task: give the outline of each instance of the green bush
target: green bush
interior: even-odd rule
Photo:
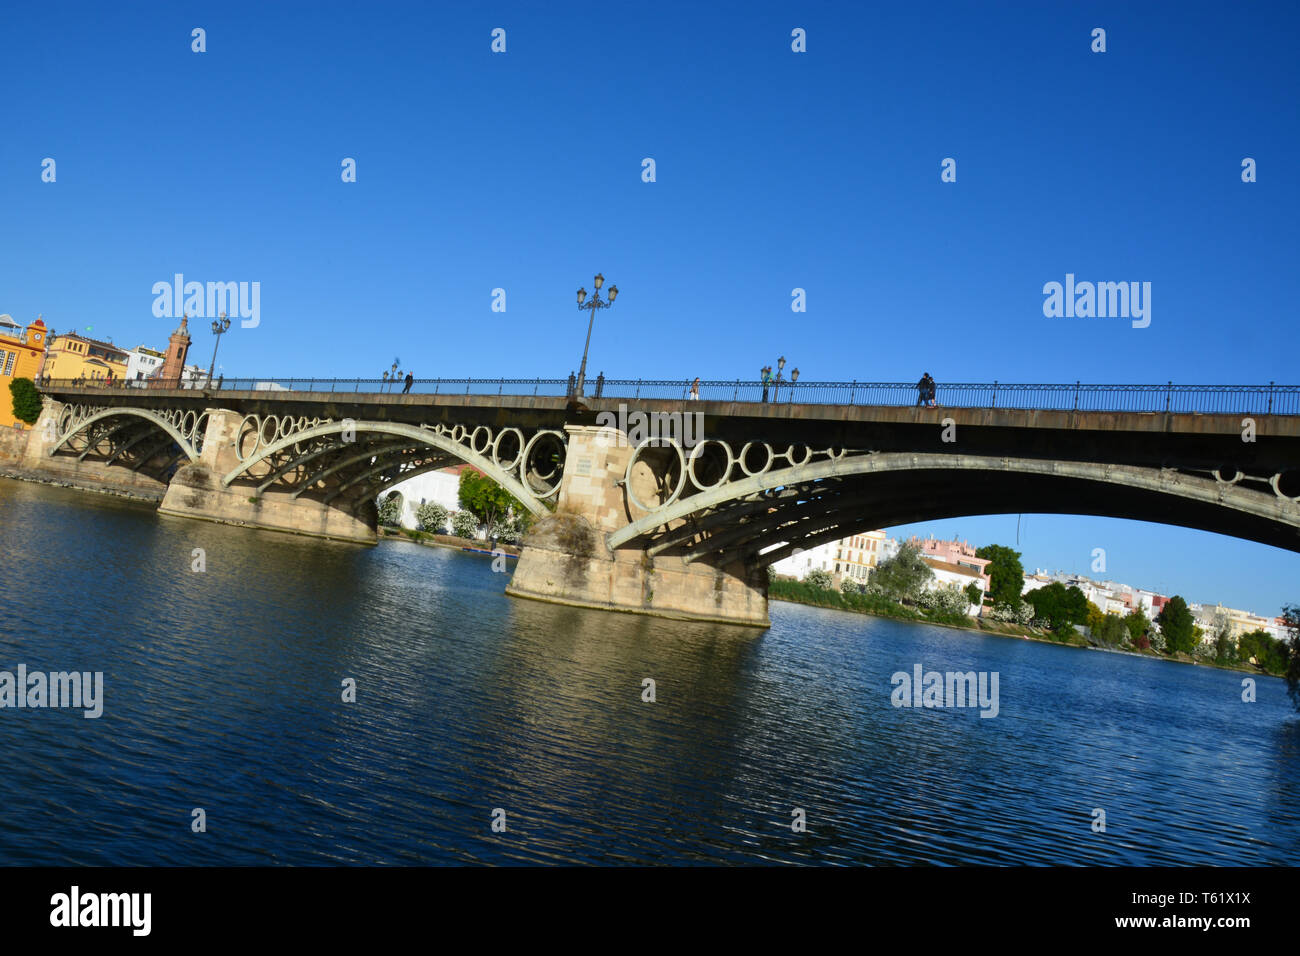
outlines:
[[[12,412],[17,419],[28,424],[35,424],[39,417],[42,406],[42,398],[31,379],[25,378],[15,378],[10,382],[9,387],[12,399]]]

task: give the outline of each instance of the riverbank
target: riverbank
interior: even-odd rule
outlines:
[[[774,578],[769,585],[769,599],[825,608],[859,614],[890,618],[1041,642],[1063,646],[1087,646],[1087,642],[1078,634],[1066,639],[1055,639],[1048,634],[1025,625],[974,618],[961,614],[948,614],[904,605],[883,596],[863,594],[846,595],[836,590],[820,589],[803,582]]]
[[[153,492],[144,489],[111,487],[90,482],[78,482],[54,478],[12,467],[0,467],[0,479],[35,483],[81,491],[118,497],[158,505],[164,497],[164,491]]]
[[[1278,676],[1247,663],[1222,664],[1196,659],[1184,653],[1169,655],[1151,650],[1142,651],[1116,647],[1096,646],[1077,633],[1058,639],[1049,632],[1027,626],[959,615],[944,615],[906,606],[883,596],[871,595],[845,595],[838,591],[816,588],[804,582],[775,578],[769,585],[769,599],[879,617],[884,617],[1036,642],[1178,663],[1190,664],[1253,675]]]
[[[418,530],[385,526],[381,526],[377,532],[380,540],[391,539],[407,540],[424,546],[451,548],[457,550],[467,550],[489,552],[496,550],[503,552],[507,557],[517,558],[521,552],[518,547],[500,542],[494,550],[489,542],[477,539],[468,539],[452,535],[438,534]]]

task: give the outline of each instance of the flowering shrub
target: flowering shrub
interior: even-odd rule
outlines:
[[[951,585],[937,588],[927,589],[920,594],[918,603],[927,609],[938,611],[944,614],[966,614],[970,603],[964,593],[956,587]]]
[[[997,621],[1027,625],[1034,620],[1034,608],[1025,601],[1021,601],[1016,605],[1004,603],[995,605],[992,611],[992,617]]]
[[[448,509],[441,505],[433,502],[428,502],[416,507],[416,517],[422,530],[435,533],[441,533],[446,527],[449,516]]]
[[[455,535],[464,538],[475,538],[479,527],[477,518],[469,512],[464,510],[459,510],[452,515],[452,530]]]
[[[400,494],[394,492],[379,500],[378,507],[378,521],[381,526],[394,526],[399,524],[402,510],[402,499]]]
[[[817,569],[810,572],[805,579],[806,583],[814,587],[826,590],[832,589],[832,580],[829,573],[821,569]]]

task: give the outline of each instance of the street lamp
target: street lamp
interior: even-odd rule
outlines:
[[[220,340],[220,336],[226,333],[230,328],[231,322],[226,313],[222,312],[219,319],[214,319],[211,324],[211,329],[215,337],[213,357],[210,366],[206,387],[211,388],[213,373],[215,369],[215,361]]]
[[[779,384],[781,380],[781,373],[786,364],[786,360],[784,356],[780,356],[777,361],[778,372],[774,381],[773,402],[777,402],[779,390]]]
[[[608,294],[608,301],[603,301],[600,297],[600,291],[605,281],[603,275],[598,273],[594,278],[593,282],[596,292],[588,302],[586,288],[580,288],[577,293],[577,306],[579,310],[588,310],[590,314],[589,324],[583,356],[575,388],[575,397],[582,397],[584,393],[585,371],[592,329],[596,312],[600,309],[611,307],[618,296],[618,289],[616,285],[612,285]]]

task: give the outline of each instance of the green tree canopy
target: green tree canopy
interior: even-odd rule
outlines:
[[[1238,641],[1238,657],[1245,662],[1254,659],[1255,663],[1266,672],[1279,675],[1285,672],[1288,656],[1286,642],[1277,640],[1263,630],[1259,629],[1242,635]]]
[[[1088,613],[1088,601],[1080,589],[1072,586],[1067,588],[1061,582],[1054,582],[1046,586],[1030,591],[1025,597],[1025,601],[1032,605],[1035,611],[1035,620],[1046,620],[1054,631],[1064,631],[1071,630],[1073,625],[1086,623]]]
[[[1287,683],[1289,695],[1296,709],[1300,712],[1300,605],[1285,605],[1281,615],[1284,625],[1289,631],[1289,641],[1284,644],[1287,658],[1284,676]]]
[[[1131,638],[1124,619],[1117,614],[1109,613],[1103,615],[1102,620],[1094,627],[1090,625],[1094,639],[1103,644],[1113,647],[1118,646]]]
[[[934,571],[923,561],[919,548],[904,542],[894,555],[880,562],[871,577],[871,582],[896,599],[917,600],[934,576]]]
[[[9,388],[12,399],[12,412],[17,419],[28,424],[35,424],[39,417],[42,406],[42,398],[31,379],[19,377],[12,380],[9,384]]]
[[[976,552],[977,557],[991,561],[987,569],[990,576],[990,596],[995,604],[1018,605],[1024,586],[1024,573],[1021,561],[1021,553],[1006,546],[994,544],[979,548]]]
[[[1134,644],[1139,644],[1139,639],[1145,637],[1150,628],[1151,622],[1140,608],[1136,608],[1123,620],[1128,630],[1130,639]]]
[[[521,504],[508,492],[492,479],[470,468],[465,468],[459,476],[458,499],[462,508],[470,512],[490,532],[511,512],[517,515],[525,511]]]
[[[1169,653],[1182,652],[1190,654],[1196,648],[1195,623],[1185,601],[1181,596],[1176,595],[1167,602],[1157,618],[1161,631],[1165,638],[1166,649]]]

